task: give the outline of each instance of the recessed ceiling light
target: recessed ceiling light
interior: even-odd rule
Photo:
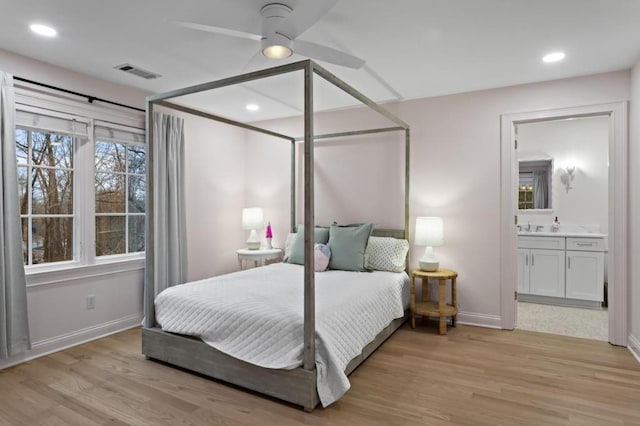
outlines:
[[[247,104],[246,106],[246,110],[251,111],[257,111],[259,110],[259,106],[256,104]]]
[[[563,60],[566,56],[564,52],[553,52],[546,55],[542,58],[543,62],[548,63],[552,63],[557,62]]]
[[[57,35],[57,31],[53,28],[45,25],[39,24],[34,24],[30,25],[31,32],[32,31],[37,34],[40,35],[48,37],[53,37]]]

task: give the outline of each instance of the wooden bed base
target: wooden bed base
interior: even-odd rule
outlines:
[[[263,368],[237,359],[221,352],[194,337],[165,332],[157,327],[142,329],[142,353],[148,358],[162,361],[264,394],[299,405],[309,412],[317,406],[319,399],[316,387],[317,381],[316,369],[306,370],[300,367],[291,370]],[[352,359],[344,370],[348,376],[408,319],[408,310],[403,317],[395,319],[384,329],[363,350],[361,354]]]

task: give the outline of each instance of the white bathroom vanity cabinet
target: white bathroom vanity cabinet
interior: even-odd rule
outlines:
[[[571,234],[530,232],[518,234],[518,248],[517,263],[519,300],[563,304],[577,306],[600,307],[604,298],[605,234]]]

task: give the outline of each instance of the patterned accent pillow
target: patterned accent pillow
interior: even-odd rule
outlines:
[[[400,272],[404,271],[406,258],[409,248],[409,242],[404,239],[399,239],[388,237],[375,237],[371,236],[366,249],[366,265],[369,269],[381,271]]]
[[[331,252],[329,246],[322,244],[315,244],[314,249],[315,271],[318,272],[326,271],[328,269],[329,263],[331,256]]]

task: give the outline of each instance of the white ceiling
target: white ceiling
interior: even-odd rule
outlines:
[[[320,62],[326,68],[377,102],[427,97],[626,69],[640,57],[640,0],[340,0],[329,12],[299,38],[343,50],[366,60],[363,69],[355,70]],[[248,29],[259,28],[259,9],[270,0],[12,0],[3,3],[0,18],[0,48],[113,82],[157,93],[214,80],[254,70],[246,66],[259,49],[259,42],[182,28],[169,21],[174,20],[208,24],[241,19]],[[252,121],[299,114],[302,109],[301,80],[283,76],[268,81],[249,84],[240,89],[198,95],[181,101],[233,118]],[[348,106],[352,100],[323,88],[316,100],[316,109],[333,109]],[[130,63],[162,75],[159,79],[147,81],[112,68],[123,63]],[[60,34],[55,38],[45,39],[30,32],[28,25],[34,22],[45,23],[56,28]],[[540,57],[553,50],[564,50],[568,57],[561,63],[543,64]],[[250,102],[261,105],[260,112],[248,113],[243,107]],[[266,61],[261,67],[273,66],[284,62]],[[294,54],[286,63],[306,59]],[[281,0],[289,4],[313,0]]]

